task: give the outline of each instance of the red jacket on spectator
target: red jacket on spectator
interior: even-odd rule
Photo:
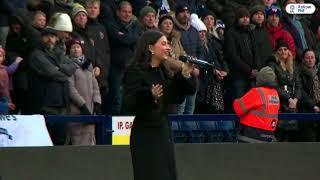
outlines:
[[[277,27],[273,27],[271,26],[267,27],[268,31],[269,34],[271,39],[272,49],[274,50],[276,45],[276,41],[281,38],[287,43],[288,43],[289,47],[290,50],[294,58],[296,57],[295,45],[294,40],[290,33],[283,28],[281,24],[280,23]]]

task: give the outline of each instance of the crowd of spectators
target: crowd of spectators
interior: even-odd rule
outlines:
[[[100,114],[127,115],[122,106],[122,80],[127,66],[133,56],[139,36],[145,31],[158,29],[166,36],[171,46],[170,58],[164,63],[174,73],[181,71],[182,62],[178,59],[182,55],[190,55],[214,64],[214,67],[199,66],[192,73],[199,81],[197,93],[186,97],[182,104],[172,104],[167,111],[173,114],[200,114],[233,113],[232,101],[242,96],[255,85],[257,71],[266,66],[270,66],[277,76],[278,90],[281,101],[281,112],[320,112],[320,77],[318,62],[320,54],[320,3],[314,0],[131,0],[11,0],[0,0],[0,86],[1,114],[27,114],[91,115]],[[317,123],[300,124],[296,122],[279,123],[281,141],[317,141]],[[67,125],[67,143],[76,144],[95,144],[94,126],[78,123]],[[285,10],[286,5],[292,3],[313,3],[317,10],[311,15],[300,15],[288,14]],[[287,132],[296,126],[300,127],[298,137]]]

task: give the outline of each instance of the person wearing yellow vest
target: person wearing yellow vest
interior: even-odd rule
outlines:
[[[280,102],[278,93],[276,89],[277,84],[275,74],[271,67],[267,66],[260,70],[257,74],[256,79],[256,86],[248,91],[245,95],[240,98],[235,100],[233,105],[235,113],[240,119],[240,124],[238,128],[238,142],[254,143],[265,142],[270,142],[275,141],[274,132],[276,129],[278,121],[278,114],[280,106]]]

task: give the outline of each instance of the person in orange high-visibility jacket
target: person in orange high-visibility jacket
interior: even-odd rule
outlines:
[[[240,119],[240,124],[238,128],[238,141],[251,143],[258,142],[270,142],[275,141],[274,132],[276,129],[278,121],[278,115],[280,104],[279,96],[276,89],[276,77],[274,71],[270,67],[266,66],[260,70],[257,74],[256,79],[256,86],[248,91],[245,95],[240,98],[235,100],[233,105],[235,113]]]

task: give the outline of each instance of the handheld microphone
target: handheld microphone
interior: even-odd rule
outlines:
[[[179,56],[179,60],[183,61],[184,62],[189,62],[196,65],[203,66],[208,66],[213,67],[214,65],[210,63],[206,62],[208,61],[201,60],[191,56],[185,55],[181,55],[183,56]]]

